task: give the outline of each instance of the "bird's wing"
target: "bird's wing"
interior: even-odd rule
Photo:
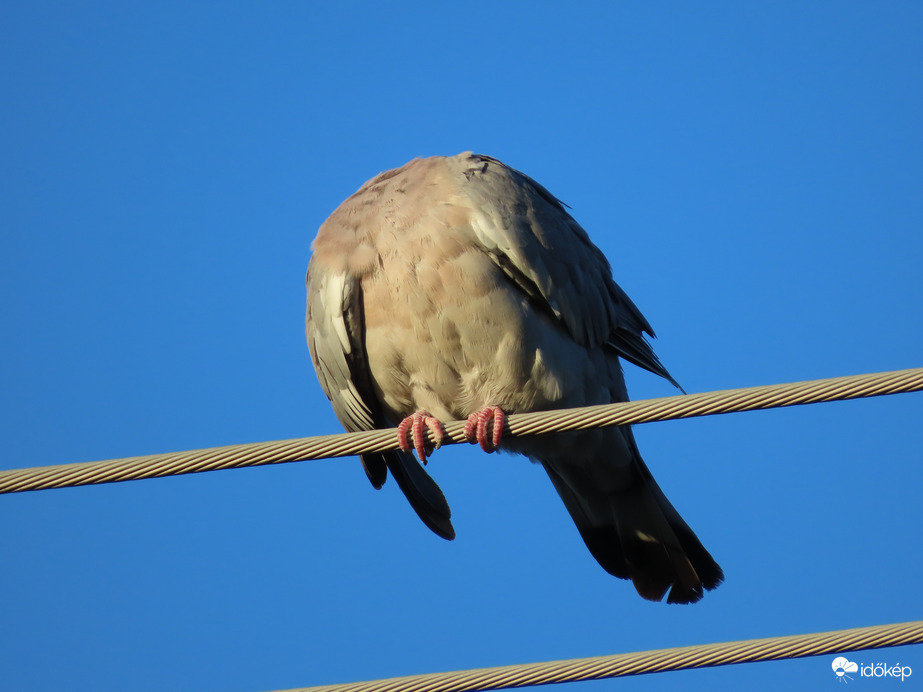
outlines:
[[[353,432],[387,427],[391,424],[382,413],[371,383],[364,348],[361,285],[346,269],[326,267],[315,255],[310,262],[307,277],[307,302],[306,335],[313,362],[322,388],[332,404],[337,417],[346,429]],[[443,538],[452,539],[455,534],[450,520],[451,512],[442,491],[412,455],[399,451],[362,455],[361,460],[371,483],[378,489],[385,482],[388,468],[413,508],[428,527]]]
[[[610,264],[582,228],[569,214],[562,203],[536,181],[490,157],[464,153],[455,159],[467,181],[465,191],[475,208],[471,216],[471,229],[481,247],[506,274],[535,304],[561,322],[575,341],[586,346],[608,344],[623,358],[666,379],[680,387],[661,363],[644,337],[644,333],[654,336],[653,330],[639,310],[612,278]]]
[[[361,338],[362,329],[358,282],[346,272],[324,271],[312,257],[307,276],[307,296],[306,335],[313,363],[323,390],[332,403],[336,416],[347,430],[352,432],[369,430],[377,428],[372,406],[373,400],[366,389]]]

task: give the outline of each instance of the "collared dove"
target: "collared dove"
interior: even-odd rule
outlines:
[[[454,539],[449,507],[439,488],[410,452],[413,448],[425,463],[424,427],[439,440],[443,420],[468,420],[466,435],[489,451],[496,447],[523,454],[544,467],[594,558],[613,576],[630,579],[643,598],[674,603],[694,603],[723,580],[722,571],[660,489],[642,459],[629,426],[501,440],[503,414],[627,401],[619,356],[676,384],[642,335],[654,332],[635,305],[612,279],[609,262],[558,200],[534,180],[494,159],[468,152],[456,156],[417,159],[369,180],[319,227],[308,269],[306,335],[318,378],[341,423],[350,432],[397,426],[402,450],[360,457],[373,487],[381,488],[389,470],[423,522],[440,537]]]

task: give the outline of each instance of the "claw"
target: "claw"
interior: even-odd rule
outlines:
[[[501,439],[506,416],[505,412],[498,406],[492,405],[470,415],[467,420],[464,431],[467,441],[472,444],[479,444],[482,449],[488,453],[495,451],[498,447]],[[488,438],[488,425],[492,426],[492,435]]]
[[[440,420],[434,417],[428,411],[418,411],[403,419],[398,426],[398,438],[401,450],[408,453],[415,449],[418,458],[425,465],[429,454],[440,447],[444,438],[444,429]],[[427,443],[424,433],[424,428],[429,429],[435,442],[431,449],[427,450]]]

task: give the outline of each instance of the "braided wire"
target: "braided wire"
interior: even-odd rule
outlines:
[[[911,392],[923,390],[923,368],[911,369],[703,393],[563,410],[509,415],[504,435],[530,435],[616,425],[641,423]],[[100,461],[0,471],[0,494],[123,481],[344,456],[392,450],[399,447],[394,429],[225,446],[175,453],[159,454]],[[463,420],[445,423],[444,445],[465,442]]]
[[[650,673],[785,659],[923,643],[923,621],[908,622],[802,635],[766,638],[656,650],[633,653],[403,677],[356,683],[297,688],[283,692],[470,692],[602,679]]]

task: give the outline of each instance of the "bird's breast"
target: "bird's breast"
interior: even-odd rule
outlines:
[[[393,420],[423,409],[445,420],[458,419],[493,403],[513,412],[547,407],[561,398],[567,377],[563,362],[568,339],[562,339],[560,326],[537,314],[526,297],[482,250],[451,241],[448,248],[415,243],[413,253],[396,248],[381,255],[380,270],[363,277],[362,290],[366,329],[365,342],[369,366],[377,395]]]

